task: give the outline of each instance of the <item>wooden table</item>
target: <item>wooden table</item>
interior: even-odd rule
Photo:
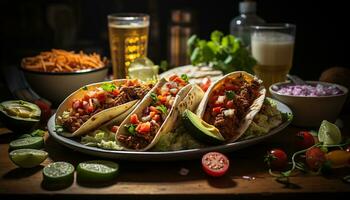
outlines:
[[[142,197],[142,199],[157,197],[161,199],[167,198],[176,199],[183,197],[192,199],[226,197],[239,197],[245,199],[278,199],[320,197],[339,197],[350,192],[350,185],[342,182],[341,177],[350,174],[349,168],[338,169],[331,175],[327,177],[301,174],[291,178],[291,185],[286,185],[276,182],[275,178],[269,175],[263,161],[263,157],[267,150],[276,147],[283,148],[292,153],[292,139],[295,133],[301,129],[291,126],[278,134],[259,144],[228,154],[231,165],[228,173],[224,177],[216,178],[208,177],[201,169],[200,159],[186,161],[166,162],[137,162],[119,161],[121,168],[121,172],[115,182],[103,185],[97,184],[86,185],[74,181],[71,186],[63,189],[49,189],[42,182],[42,167],[54,161],[68,161],[76,166],[79,162],[96,158],[79,153],[62,146],[48,137],[46,141],[46,149],[50,156],[41,166],[33,169],[19,169],[8,159],[8,143],[14,138],[12,134],[0,135],[0,199],[7,197],[35,197],[35,199],[59,198],[86,199],[113,199]],[[189,170],[188,175],[184,176],[179,174],[182,167]],[[347,127],[343,133],[349,135],[349,124],[345,123]],[[255,180],[246,180],[243,176],[255,177]],[[350,122],[350,117],[346,117],[345,122]]]

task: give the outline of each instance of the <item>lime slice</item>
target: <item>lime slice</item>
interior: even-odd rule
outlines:
[[[130,64],[128,71],[128,74],[129,78],[138,79],[143,80],[141,81],[146,81],[154,79],[156,79],[158,74],[158,69],[159,69],[158,65],[154,65],[152,61],[149,59],[145,57],[141,57],[136,59]]]
[[[327,145],[335,145],[340,143],[342,139],[340,130],[339,129],[335,124],[331,123],[326,120],[323,120],[319,129],[318,136],[318,140],[324,144]]]
[[[26,138],[22,138],[12,141],[9,145],[10,149],[38,149],[42,148],[44,144],[44,140],[43,137],[24,137]]]
[[[68,184],[72,182],[74,178],[74,167],[72,164],[65,162],[55,162],[50,164],[43,169],[43,173],[44,181],[48,182],[46,183],[63,184]]]
[[[86,181],[98,182],[107,181],[113,180],[118,174],[119,169],[119,165],[117,163],[109,161],[99,160],[92,160],[94,161],[89,161],[80,163],[77,168],[77,177],[79,180]]]
[[[20,167],[25,168],[31,168],[39,165],[48,157],[48,153],[44,151],[35,149],[16,149],[18,150],[14,150],[9,153],[9,156],[13,163]]]

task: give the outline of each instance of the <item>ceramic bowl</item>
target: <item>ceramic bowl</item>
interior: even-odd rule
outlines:
[[[290,107],[293,112],[293,119],[292,124],[297,126],[306,127],[318,127],[323,120],[327,120],[334,123],[336,119],[340,113],[345,102],[347,97],[348,91],[346,87],[336,84],[324,82],[314,81],[306,81],[307,84],[315,85],[318,84],[327,85],[325,86],[333,85],[339,88],[342,92],[342,94],[329,96],[297,96],[282,94],[277,92],[278,89],[284,86],[291,85],[293,84],[289,82],[282,82],[276,83],[270,86],[269,89],[270,94],[276,99],[284,103]]]

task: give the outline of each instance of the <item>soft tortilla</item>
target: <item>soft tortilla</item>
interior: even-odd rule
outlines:
[[[243,118],[239,127],[237,130],[231,130],[235,132],[235,136],[228,141],[226,142],[233,142],[240,138],[244,133],[247,129],[251,123],[254,117],[260,110],[265,98],[266,93],[266,89],[262,86],[261,85],[260,92],[260,96],[256,99],[254,101],[250,107],[245,117]],[[223,80],[227,78],[234,79],[238,78],[242,74],[246,80],[251,81],[256,78],[254,76],[246,72],[242,71],[237,71],[228,74],[223,77],[214,83],[210,86],[205,94],[203,99],[198,107],[196,114],[202,118],[203,118],[208,102],[212,92],[221,85]]]

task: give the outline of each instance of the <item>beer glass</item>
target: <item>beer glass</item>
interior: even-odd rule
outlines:
[[[139,57],[147,57],[147,49],[149,26],[149,15],[145,14],[137,13],[120,13],[108,15],[109,39],[111,56],[113,68],[113,76],[115,79],[120,78],[124,78],[127,76],[128,68],[131,62],[135,59]]]
[[[251,26],[251,51],[252,55],[257,61],[257,65],[253,69],[256,76],[262,80],[265,87],[268,91],[269,86],[274,83],[284,81],[286,80],[286,76],[289,72],[292,66],[293,54],[295,38],[295,25],[291,24],[268,24],[260,26]]]

